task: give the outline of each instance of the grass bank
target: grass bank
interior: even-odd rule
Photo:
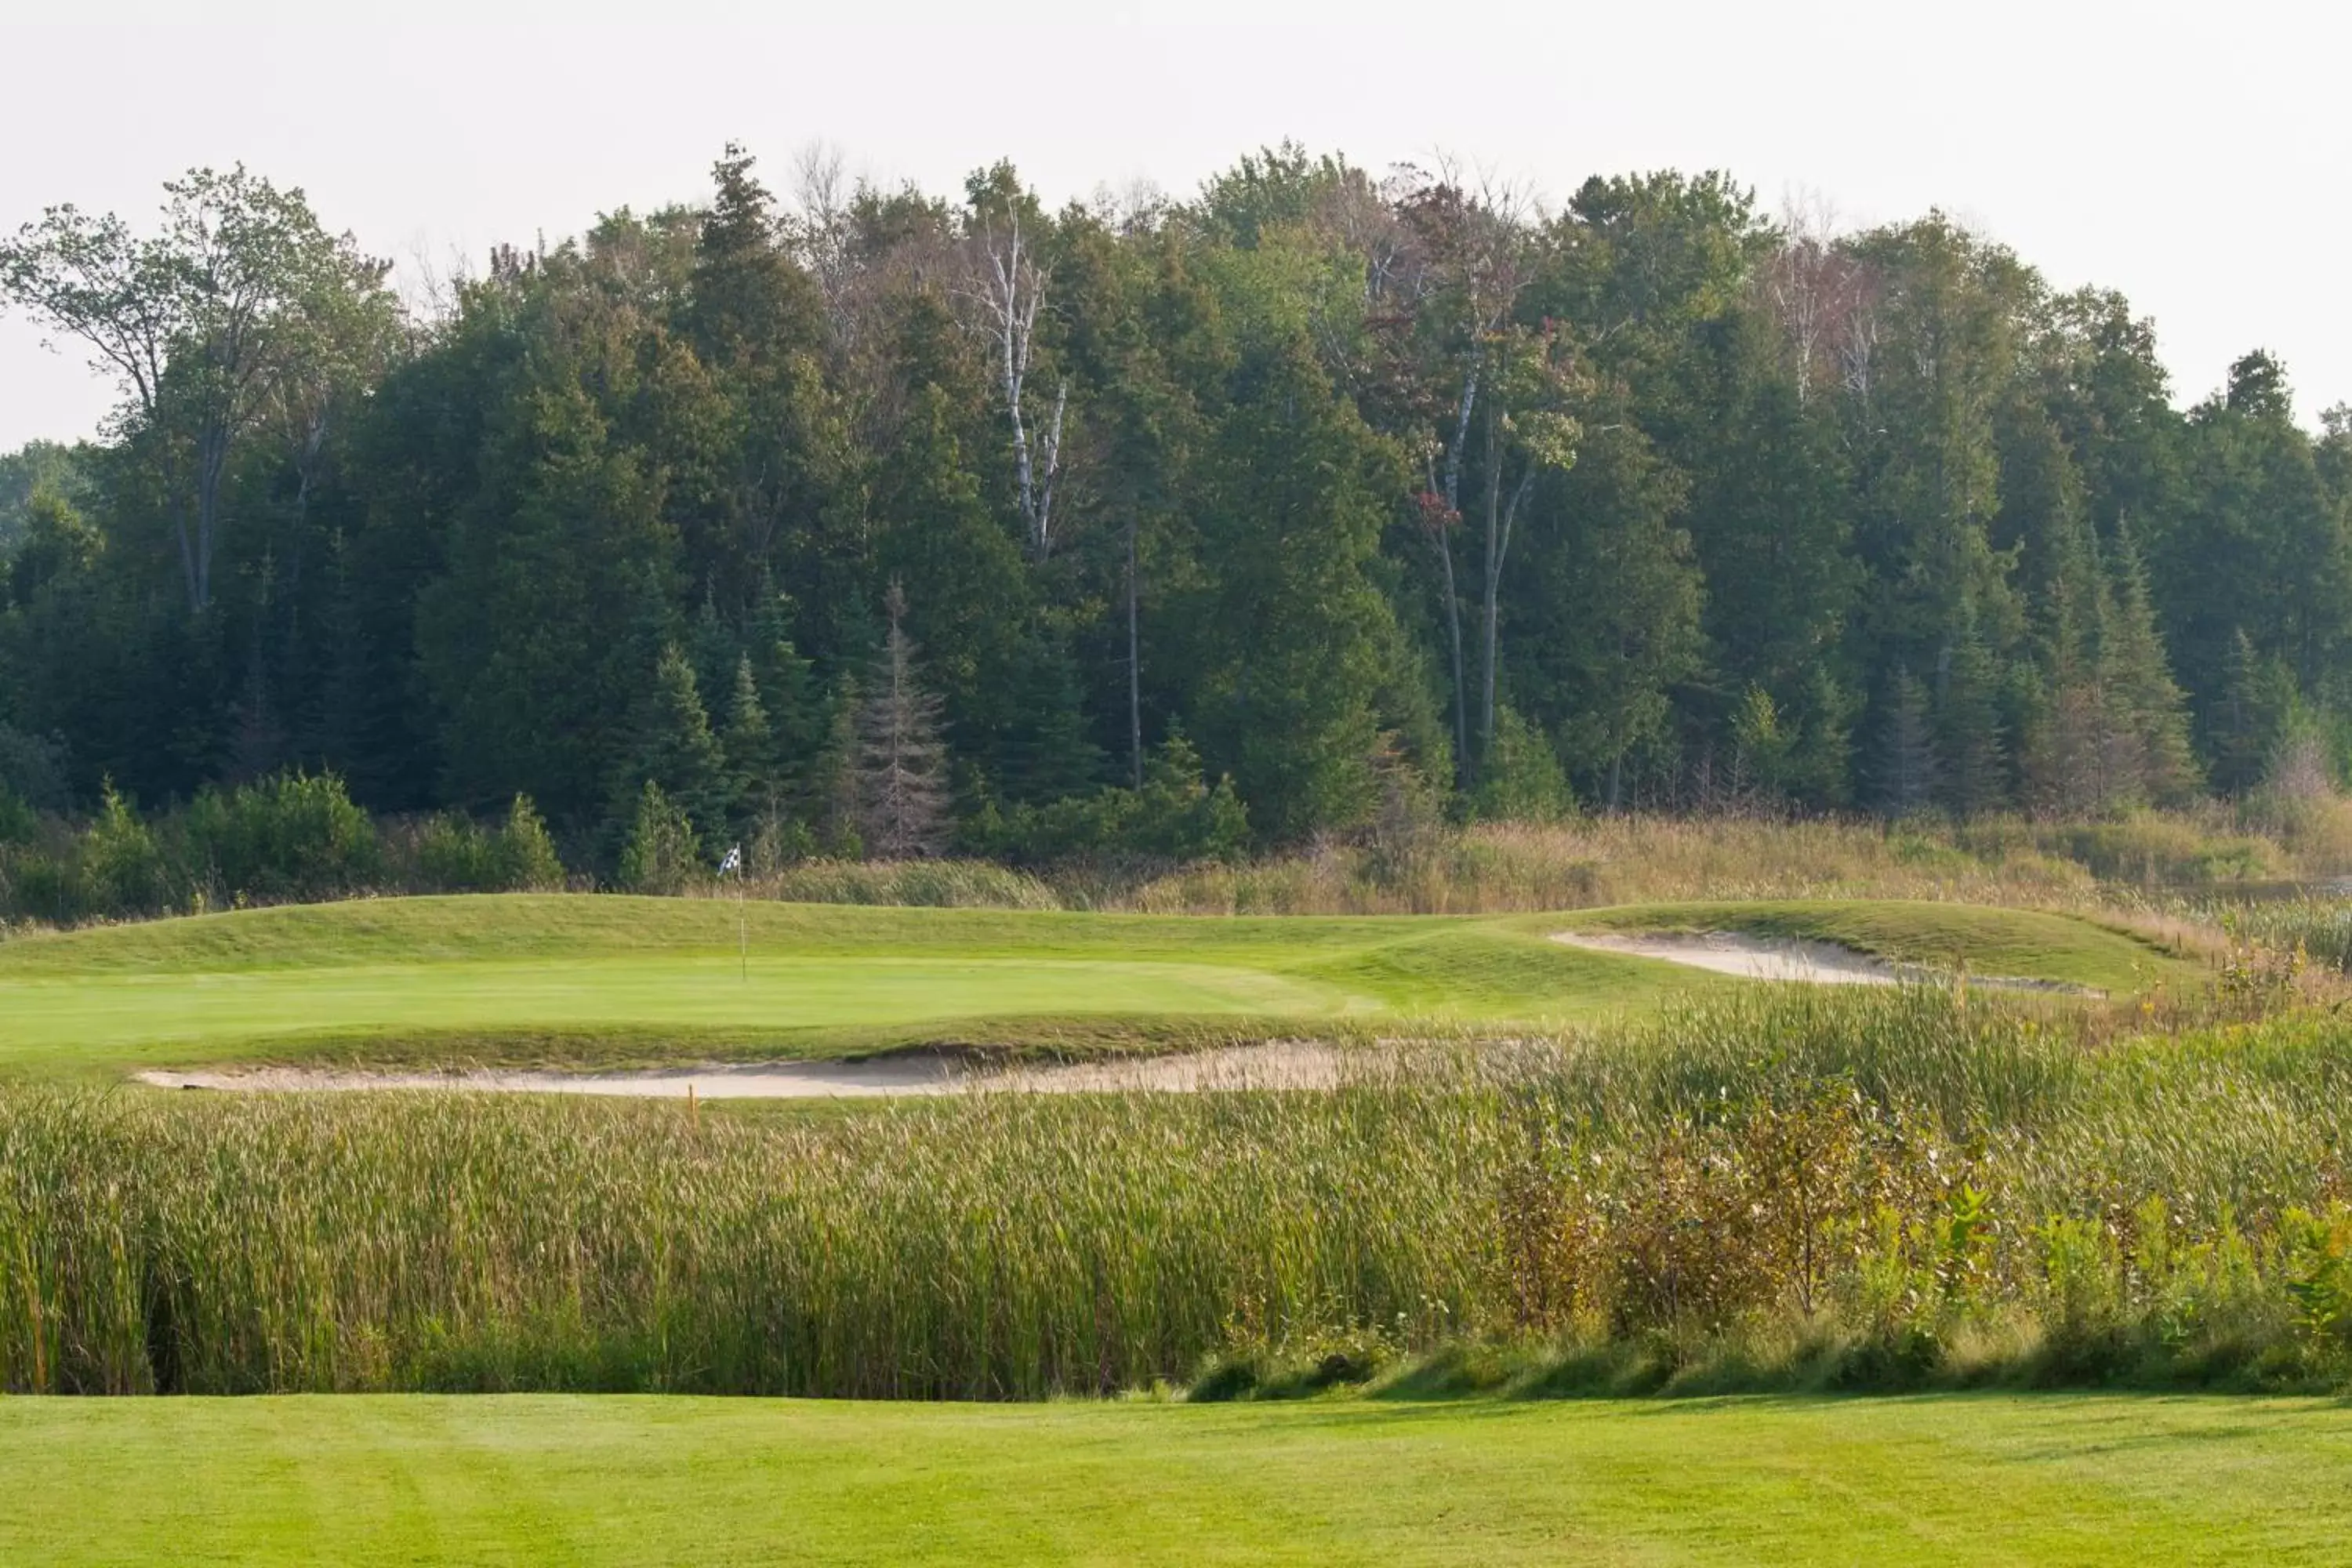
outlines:
[[[10,1456],[12,1485],[0,1494],[0,1558],[58,1564],[469,1562],[473,1563],[2334,1563],[2352,1522],[2352,1413],[2335,1402],[1979,1394],[1877,1401],[1747,1399],[1664,1404],[1178,1406],[1129,1404],[997,1407],[539,1397],[0,1403],[0,1448]]]
[[[1542,1030],[1651,1008],[1664,995],[1722,990],[1737,983],[1643,960],[1569,948],[1548,939],[1567,921],[1549,917],[1200,917],[811,905],[557,894],[422,898],[282,907],[39,935],[0,945],[0,1069],[36,1074],[324,1056],[380,1061],[624,1063],[700,1058],[842,1055],[915,1044],[1087,1052],[1393,1028],[1400,1021]],[[1919,902],[1619,909],[1595,918],[1619,928],[1691,926],[1813,934],[1901,958],[2128,991],[2165,977],[2188,986],[2204,971],[2128,933],[2070,915]]]

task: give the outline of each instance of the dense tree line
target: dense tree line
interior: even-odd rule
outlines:
[[[2215,397],[2176,409],[2149,324],[2111,291],[2057,292],[2016,256],[1941,216],[1853,235],[1772,219],[1721,174],[1593,178],[1557,212],[1446,173],[1364,171],[1287,147],[1244,158],[1188,201],[1043,208],[1009,164],[975,174],[957,198],[844,182],[813,160],[782,203],[731,147],[703,205],[609,216],[575,241],[496,256],[432,311],[404,310],[380,266],[321,228],[303,197],[239,170],[175,182],[156,234],[58,207],[0,248],[5,298],[119,374],[126,398],[104,441],[0,459],[0,787],[38,808],[190,799],[206,785],[330,769],[376,810],[501,812],[520,794],[608,867],[632,844],[807,852],[1078,854],[1126,840],[1181,855],[1362,826],[1401,808],[1522,816],[1590,805],[2096,813],[2255,784],[2291,737],[2340,752],[2352,705],[2352,421],[2299,427],[2279,363],[2251,353]]]

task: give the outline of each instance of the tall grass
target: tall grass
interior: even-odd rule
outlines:
[[[54,1390],[655,1389],[983,1399],[1108,1391],[1210,1373],[1206,1390],[1268,1382],[1286,1359],[1339,1376],[1444,1346],[1564,1344],[1679,1367],[1735,1347],[1767,1376],[1829,1360],[1862,1382],[1990,1373],[2340,1384],[2352,1314],[2352,1215],[2341,1203],[2352,1037],[2309,1014],[2184,1036],[2102,1040],[2055,1017],[1937,993],[1757,992],[1676,1012],[1633,1034],[1367,1054],[1338,1090],[1038,1097],[991,1092],[819,1120],[468,1097],[167,1098],[17,1089],[0,1096],[0,1387]]]
[[[1971,822],[1614,816],[1548,824],[1421,825],[1360,840],[1333,840],[1248,861],[1211,860],[1150,872],[1073,864],[1038,874],[977,859],[896,862],[802,861],[740,884],[698,876],[683,891],[811,902],[1204,914],[1513,913],[1664,900],[1813,897],[1911,898],[2074,909],[2138,906],[2158,891],[2282,883],[2332,875],[2352,865],[2352,804],[2310,819],[2345,830],[2252,826],[2222,807],[2074,823],[1998,816]],[[516,821],[495,832],[455,817],[386,826],[376,879],[299,879],[255,871],[232,884],[217,870],[186,870],[181,826],[159,837],[120,810],[79,839],[0,848],[0,938],[10,922],[58,924],[345,891],[414,892],[557,886],[563,874],[525,801],[517,807],[541,838],[515,854]]]
[[[2221,813],[2147,813],[2111,821],[2073,824],[2000,816],[1963,823],[1608,816],[1555,825],[1496,824],[1421,831],[1391,843],[1338,844],[1240,865],[1202,864],[1133,886],[1096,888],[1065,878],[1066,897],[1100,906],[1171,913],[1471,913],[1535,911],[1664,900],[1823,897],[1914,898],[2079,908],[2112,900],[2118,890],[2289,879],[2310,869],[2284,843],[2245,831]]]

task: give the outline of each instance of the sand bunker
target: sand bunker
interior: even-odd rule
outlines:
[[[137,1080],[160,1088],[249,1092],[327,1092],[394,1089],[510,1093],[551,1093],[635,1098],[763,1099],[916,1096],[991,1091],[1047,1093],[1334,1088],[1341,1079],[1340,1053],[1332,1047],[1289,1042],[1163,1057],[992,1068],[934,1056],[888,1057],[850,1061],[779,1062],[634,1072],[572,1073],[542,1070],[410,1072],[289,1068],[141,1072]]]
[[[1901,965],[1832,943],[1799,939],[1761,938],[1735,932],[1625,934],[1563,931],[1551,940],[1578,948],[1665,961],[1741,977],[1819,984],[1891,985],[1930,978],[1929,971]]]
[[[1625,934],[1563,931],[1552,934],[1552,941],[1589,950],[1661,960],[1739,977],[1808,984],[1887,985],[1949,983],[1950,974],[1926,966],[1895,963],[1832,943],[1803,939],[1768,938],[1736,932]],[[1969,983],[1994,988],[2093,995],[2090,989],[2051,980],[1971,976]]]

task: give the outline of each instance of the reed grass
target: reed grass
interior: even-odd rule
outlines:
[[[990,1092],[827,1119],[690,1115],[677,1108],[445,1096],[222,1099],[20,1088],[0,1092],[0,1388],[51,1391],[655,1390],[929,1398],[1027,1398],[1197,1380],[1203,1394],[1276,1385],[1280,1365],[1345,1382],[1465,1346],[1542,1345],[1587,1365],[1744,1368],[1732,1382],[1822,1375],[1868,1384],[2017,1375],[2338,1385],[2352,1312],[2352,1215],[2342,1204],[2352,1036],[2309,1012],[2166,1036],[2102,1037],[2084,1020],[1941,991],[1832,994],[1762,987],[1687,1005],[1629,1033],[1365,1051],[1339,1089],[1044,1097]]]

